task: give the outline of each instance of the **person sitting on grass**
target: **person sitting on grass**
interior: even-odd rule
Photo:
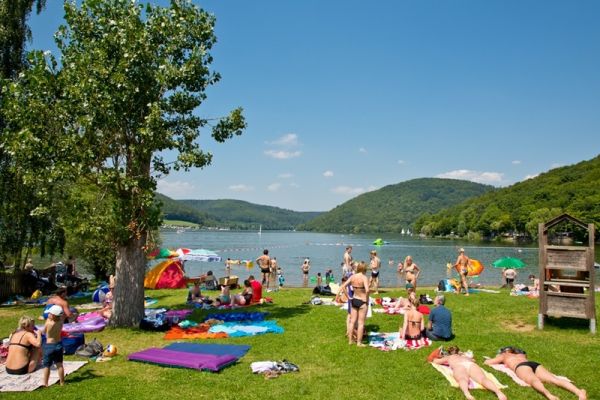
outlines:
[[[452,326],[452,316],[450,311],[445,306],[445,298],[442,294],[435,297],[434,302],[435,307],[430,311],[428,326],[426,332],[426,336],[433,341],[447,341],[453,339]]]
[[[518,377],[536,390],[550,400],[558,400],[559,398],[550,393],[543,384],[545,383],[551,383],[569,391],[577,395],[579,400],[587,400],[587,392],[583,389],[577,387],[567,379],[559,378],[537,362],[529,361],[523,351],[512,347],[506,347],[501,349],[499,354],[494,359],[489,359],[484,362],[486,365],[503,364],[514,372]]]
[[[43,346],[43,356],[42,365],[44,369],[44,376],[43,380],[44,386],[48,386],[51,365],[56,363],[60,385],[64,385],[64,379],[63,356],[64,350],[62,344],[61,332],[63,325],[63,319],[62,317],[63,311],[60,306],[54,305],[48,310],[48,318],[45,324],[46,343]]]
[[[231,297],[230,293],[229,280],[230,279],[226,278],[221,286],[221,291],[220,295],[216,298],[215,306],[230,305],[232,300]]]
[[[109,291],[106,295],[103,302],[103,307],[101,311],[100,309],[100,313],[105,319],[110,319],[112,315],[113,305],[114,293],[113,295],[114,285],[114,281],[110,281],[112,282],[109,285]]]
[[[187,299],[187,303],[199,303],[203,301],[203,298],[201,293],[200,284],[198,280],[195,280],[193,284],[188,293]]]
[[[74,322],[77,318],[78,314],[76,309],[70,307],[67,298],[67,287],[61,287],[56,290],[55,294],[48,299],[47,305],[56,305],[60,306],[63,310],[63,317],[66,322]]]
[[[249,280],[244,280],[244,287],[243,291],[239,294],[233,296],[232,301],[232,305],[241,305],[239,306],[250,305],[252,302],[253,294],[253,290],[251,284]]]
[[[8,353],[6,361],[6,372],[11,375],[24,375],[32,372],[36,369],[41,357],[41,353],[40,349],[41,343],[41,332],[35,329],[35,323],[33,319],[27,316],[23,316],[19,321],[19,328],[9,337]]]
[[[469,378],[481,385],[485,388],[495,393],[498,399],[503,400],[507,399],[506,395],[490,380],[484,374],[483,370],[474,362],[472,358],[462,354],[457,346],[452,346],[447,349],[448,355],[433,359],[433,364],[448,365],[452,370],[453,376],[460,388],[466,398],[470,400],[475,400],[469,390]]]
[[[403,324],[399,332],[400,334],[400,339],[409,340],[413,340],[420,341],[424,336],[425,325],[424,320],[423,314],[417,310],[419,304],[419,300],[413,297],[410,303],[410,307],[404,315],[404,319]]]

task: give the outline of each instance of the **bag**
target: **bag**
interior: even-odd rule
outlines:
[[[76,355],[84,357],[92,357],[100,355],[104,351],[102,344],[95,338],[93,341],[87,344],[80,346],[75,353]]]

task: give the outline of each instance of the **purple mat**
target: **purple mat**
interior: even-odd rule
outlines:
[[[215,372],[236,361],[239,358],[229,355],[220,355],[192,353],[155,348],[150,348],[142,351],[130,354],[127,358],[132,361],[138,361],[163,365],[176,367],[180,367],[201,370],[209,370]]]

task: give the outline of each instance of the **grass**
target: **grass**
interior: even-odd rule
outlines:
[[[108,329],[102,332],[85,335],[88,342],[95,337],[105,345],[111,343],[117,346],[120,354],[110,362],[89,364],[66,379],[66,387],[54,386],[29,393],[3,393],[1,399],[78,399],[99,398],[120,399],[131,398],[154,399],[180,398],[195,399],[433,399],[463,399],[460,390],[450,387],[442,376],[426,363],[425,358],[434,347],[409,352],[405,351],[384,352],[371,348],[358,348],[347,344],[344,336],[346,313],[332,306],[313,306],[301,304],[311,297],[308,289],[285,289],[272,295],[275,304],[253,307],[258,310],[267,311],[285,330],[284,334],[269,334],[255,337],[214,340],[209,343],[249,344],[252,350],[237,363],[216,374],[185,369],[169,368],[126,361],[126,354],[153,346],[161,347],[171,343],[162,338],[163,334],[130,329]],[[484,355],[493,356],[498,348],[507,345],[515,345],[526,349],[530,358],[545,365],[553,372],[570,377],[577,385],[586,389],[590,399],[600,399],[600,386],[596,364],[600,358],[600,339],[590,334],[587,320],[553,319],[547,322],[545,330],[536,330],[538,302],[524,297],[511,297],[503,290],[501,294],[478,294],[468,297],[452,295],[447,296],[447,306],[453,311],[455,340],[451,343],[473,351],[480,364]],[[251,374],[250,362],[286,359],[300,366],[300,372],[287,374],[271,380]],[[41,315],[41,308],[11,307],[0,309],[0,337],[6,337],[16,325],[20,315]],[[185,290],[158,290],[148,294],[158,298],[160,307],[184,308]],[[375,314],[367,322],[369,330],[396,331],[403,317]],[[496,373],[499,380],[510,387],[504,391],[512,399],[542,399],[532,388],[520,388],[504,375]],[[574,395],[549,385],[550,390],[563,399],[575,399]],[[491,392],[478,390],[473,392],[477,399],[495,399]],[[193,319],[200,320],[207,312],[194,311]],[[389,290],[384,295],[393,296],[401,292]],[[66,359],[80,359],[71,355]]]

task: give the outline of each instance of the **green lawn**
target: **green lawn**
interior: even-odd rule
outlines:
[[[120,355],[107,363],[91,363],[68,377],[66,387],[53,386],[30,393],[2,393],[1,399],[122,399],[280,399],[458,399],[463,398],[458,389],[451,388],[442,376],[426,363],[425,358],[433,348],[410,351],[383,352],[372,348],[358,348],[347,344],[344,336],[346,313],[334,307],[302,305],[310,298],[310,291],[305,289],[288,289],[272,294],[275,304],[253,307],[257,310],[266,311],[284,327],[286,333],[209,341],[214,343],[249,344],[250,352],[236,364],[216,374],[185,369],[168,368],[126,361],[126,354],[153,346],[161,347],[171,342],[162,339],[163,333],[152,333],[131,329],[108,329],[99,333],[85,335],[88,341],[96,337],[104,344],[112,343],[118,346]],[[600,338],[590,335],[586,320],[551,320],[544,331],[535,330],[538,302],[524,297],[511,297],[504,291],[500,294],[477,294],[470,297],[447,295],[447,306],[453,311],[456,339],[452,342],[465,350],[471,348],[480,364],[484,355],[493,356],[498,348],[507,345],[516,345],[526,349],[531,359],[542,363],[555,373],[568,376],[587,390],[590,399],[600,399],[600,382],[596,364],[600,359]],[[270,380],[251,373],[250,362],[285,359],[300,365],[301,371]],[[0,309],[0,337],[7,337],[22,314],[41,315],[41,308],[12,307]],[[160,290],[147,293],[159,299],[159,306],[184,308],[185,290]],[[504,391],[511,399],[542,399],[533,389],[519,387],[502,374],[496,373],[498,379],[510,387]],[[375,314],[368,322],[368,330],[395,331],[401,323],[401,317]],[[564,399],[575,399],[574,395],[552,386],[551,391]],[[473,392],[477,399],[494,399],[493,393],[478,390]],[[206,314],[196,311],[192,319],[199,320]],[[400,293],[390,290],[385,295]]]

